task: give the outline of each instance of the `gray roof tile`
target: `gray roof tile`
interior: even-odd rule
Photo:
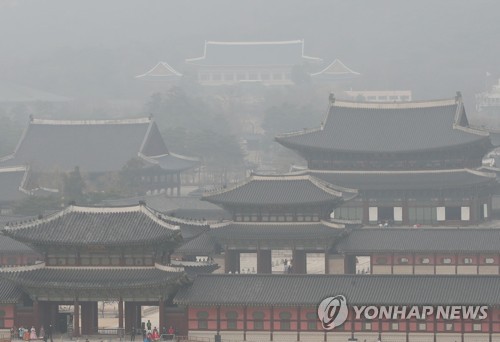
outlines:
[[[12,272],[8,272],[0,273],[0,276],[11,280],[23,286],[45,287],[56,288],[70,288],[89,289],[102,288],[109,289],[132,288],[138,288],[152,286],[157,286],[184,276],[184,272],[169,272],[153,267],[145,268],[141,267],[91,268],[84,267],[64,268],[51,268],[45,267],[40,269]]]
[[[311,175],[327,182],[341,186],[355,188],[361,191],[374,190],[429,190],[454,189],[467,187],[475,185],[491,183],[492,185],[496,184],[494,173],[485,172],[465,169],[457,169],[455,170],[408,171],[319,171],[311,170],[306,172]]]
[[[186,157],[170,154],[155,122],[147,118],[139,119],[109,120],[84,120],[80,121],[48,120],[33,119],[29,124],[14,153],[0,160],[1,164],[7,166],[29,164],[34,171],[70,171],[78,166],[82,172],[101,172],[120,171],[131,159],[141,157],[152,165],[158,165],[166,170],[174,171],[183,170],[194,166],[196,162]]]
[[[22,294],[22,291],[20,287],[13,282],[7,279],[0,278],[0,303],[5,303],[3,304],[12,303],[17,303],[20,298]]]
[[[219,226],[215,229],[213,225],[209,233],[216,241],[233,240],[276,240],[291,239],[303,241],[308,240],[323,240],[326,242],[336,238],[343,234],[344,230],[333,224],[322,221],[318,222],[300,222],[278,223],[263,222],[253,223],[231,223]]]
[[[311,131],[293,133],[281,135],[275,138],[281,144],[292,149],[301,148],[359,152],[406,152],[437,149],[472,143],[483,140],[489,142],[488,136],[468,128],[465,112],[461,106],[453,100],[442,100],[444,101],[381,104],[373,103],[360,103],[337,101],[331,107],[323,128]],[[457,109],[462,111],[457,116]]]
[[[138,205],[129,207],[87,207],[71,206],[60,212],[38,220],[18,225],[11,225],[4,228],[4,234],[21,241],[37,244],[52,244],[75,245],[88,244],[107,245],[130,244],[130,245],[160,243],[172,240],[177,233],[179,227],[170,224],[158,218],[156,213],[144,206]]]
[[[430,229],[418,228],[411,229],[405,228],[395,228],[381,229],[376,228],[372,229],[361,229],[352,231],[340,241],[335,247],[340,252],[451,252],[476,253],[481,252],[500,253],[500,229],[487,229],[471,228],[467,229],[443,228],[428,228]]]
[[[344,199],[350,199],[356,196],[357,191],[352,189],[347,189],[336,186],[307,175],[291,176],[260,176],[254,175],[245,181],[227,189],[221,189],[211,192],[206,193],[201,199],[214,203],[224,205],[283,205],[306,204],[311,203],[315,204],[329,202],[340,202]]]
[[[192,305],[275,305],[279,306],[298,305],[317,306],[324,298],[335,295],[344,295],[349,304],[356,305],[494,305],[500,305],[500,276],[441,276],[437,275],[421,276],[413,276],[391,275],[384,276],[370,275],[236,275],[206,274],[197,276],[192,285],[181,290],[174,298],[174,303]]]
[[[35,251],[26,245],[7,236],[0,234],[0,253],[6,253],[4,252],[14,253],[12,252],[19,253],[35,253]]]

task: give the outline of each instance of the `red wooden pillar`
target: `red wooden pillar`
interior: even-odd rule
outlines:
[[[307,257],[306,258],[307,254],[304,250],[298,250],[294,249],[292,252],[292,262],[293,260],[292,268],[292,272],[296,274],[306,274],[307,272],[307,261],[306,263]]]
[[[158,329],[160,332],[160,334],[163,330],[161,329],[164,327],[166,327],[165,316],[165,302],[163,298],[164,297],[160,297],[159,302],[159,325]]]
[[[257,251],[257,273],[270,274],[272,273],[272,263],[271,250],[264,250],[259,248]]]
[[[40,312],[39,303],[37,299],[36,298],[33,302],[33,308],[34,322],[34,326],[38,329],[39,329],[40,323]]]
[[[73,333],[73,337],[79,337],[80,335],[80,312],[79,303],[77,299],[74,300],[73,324],[74,328]]]

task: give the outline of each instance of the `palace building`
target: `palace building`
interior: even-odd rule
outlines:
[[[326,118],[319,128],[276,136],[277,142],[295,151],[307,161],[308,169],[298,174],[307,174],[337,185],[359,189],[360,196],[336,210],[335,218],[358,221],[364,224],[375,224],[386,221],[398,225],[424,224],[429,225],[465,225],[476,224],[491,217],[492,196],[497,186],[496,174],[480,170],[483,156],[493,148],[488,133],[469,126],[461,96],[459,93],[455,99],[415,102],[378,103],[338,101],[331,94],[330,107]]]
[[[321,58],[311,57],[304,54],[304,40],[298,40],[288,41],[244,42],[231,42],[205,41],[203,56],[195,58],[185,59],[186,67],[194,70],[198,82],[203,85],[230,85],[242,82],[259,82],[266,85],[292,85],[292,67],[307,64],[317,64],[322,62]]]
[[[357,196],[356,190],[335,186],[308,175],[302,176],[264,176],[252,175],[249,179],[233,186],[206,193],[202,199],[221,206],[232,215],[232,221],[212,225],[210,230],[179,249],[175,253],[188,254],[197,248],[214,254],[218,249],[225,254],[214,257],[226,272],[240,272],[240,253],[254,253],[257,257],[257,273],[272,273],[272,250],[291,250],[294,262],[291,273],[307,273],[307,253],[323,253],[325,257],[325,273],[329,270],[328,258],[330,247],[342,234],[344,225],[330,222],[330,215],[337,206]]]
[[[344,236],[334,247],[335,252],[343,256],[344,262],[344,274],[356,274],[356,261],[360,257],[370,257],[369,268],[371,274],[434,274],[439,275],[448,274],[471,275],[500,275],[500,248],[498,243],[500,239],[500,229],[492,228],[419,228],[415,229],[399,228],[390,228],[386,229],[359,229],[353,230]]]
[[[186,306],[189,336],[197,338],[212,338],[217,334],[223,339],[245,341],[388,341],[408,342],[500,341],[500,276],[418,275],[397,276],[391,275],[241,275],[199,275],[192,285],[184,287],[174,298],[174,303]],[[345,296],[348,312],[345,323],[330,330],[324,330],[318,316],[318,305],[326,298],[339,295]],[[420,309],[424,306],[434,309],[432,314],[411,318],[397,316],[383,317],[357,317],[354,307],[370,306],[371,314],[386,306],[405,307],[408,312],[413,305]],[[469,310],[485,306],[486,317],[461,315],[453,320],[449,316],[436,314],[441,306],[445,309],[453,305]]]
[[[61,331],[72,330],[73,336],[97,334],[98,320],[97,301],[118,300],[118,328],[129,332],[133,326],[140,327],[141,319],[140,306],[159,306],[159,322],[164,325],[167,319],[165,307],[179,287],[189,281],[184,268],[170,266],[170,254],[181,238],[179,227],[166,222],[155,212],[143,205],[124,207],[83,207],[72,205],[62,211],[47,217],[5,227],[2,234],[29,245],[42,256],[43,262],[30,266],[2,268],[0,272],[1,281],[15,285],[23,294],[15,306],[15,324],[38,327],[51,325]],[[69,305],[73,307],[72,324],[66,327],[66,321],[60,322],[59,305]],[[6,300],[12,300],[14,291],[2,289],[0,300],[4,306]],[[12,304],[4,312],[11,312]]]
[[[70,172],[77,167],[80,171],[91,175],[93,179],[111,172],[119,172],[126,169],[135,186],[144,191],[165,192],[169,194],[180,194],[180,173],[197,165],[197,160],[175,154],[168,150],[156,124],[152,118],[148,118],[113,120],[48,120],[31,118],[28,126],[24,132],[15,150],[12,154],[0,159],[0,167],[11,167],[21,165],[29,165],[33,182],[44,182],[39,180],[35,181],[41,174],[48,174],[56,172]]]

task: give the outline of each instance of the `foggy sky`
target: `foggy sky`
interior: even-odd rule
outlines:
[[[70,96],[62,80],[51,80],[52,73],[59,65],[85,67],[88,72],[85,80],[72,79],[87,86],[94,75],[104,81],[107,73],[119,73],[125,80],[147,70],[161,59],[179,67],[184,59],[203,55],[203,40],[276,40],[305,39],[306,55],[324,58],[326,63],[338,57],[349,67],[362,73],[368,89],[411,89],[416,99],[451,97],[456,90],[462,90],[467,99],[477,92],[484,90],[485,82],[493,82],[500,74],[500,44],[497,37],[500,32],[500,0],[473,0],[407,1],[389,0],[367,1],[340,1],[254,0],[250,1],[216,0],[211,1],[161,0],[146,1],[116,0],[102,1],[34,0],[28,1],[0,0],[0,79],[34,86]],[[484,80],[487,71],[492,73],[492,80]]]

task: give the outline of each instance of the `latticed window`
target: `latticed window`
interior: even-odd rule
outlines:
[[[282,312],[279,314],[280,320],[280,330],[290,330],[291,328],[290,319],[291,321],[291,313],[287,312]]]
[[[234,311],[230,311],[226,313],[227,324],[227,328],[230,329],[237,329],[237,323],[238,313]]]
[[[264,328],[264,313],[259,311],[253,313],[253,324],[254,330],[263,330]]]
[[[310,312],[306,314],[308,331],[309,330],[317,330],[317,324],[318,320],[317,316],[315,312]]]
[[[208,329],[208,316],[209,316],[208,312],[204,311],[199,311],[201,312],[197,312],[198,328],[199,329]]]

